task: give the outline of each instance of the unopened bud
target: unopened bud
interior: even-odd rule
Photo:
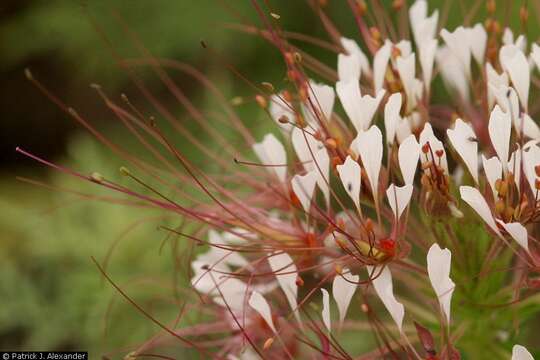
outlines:
[[[90,176],[91,181],[93,181],[97,183],[100,183],[104,181],[104,176],[97,172],[92,172]]]
[[[271,347],[274,341],[274,338],[269,338],[264,342],[263,346],[263,350],[266,350]]]
[[[358,0],[356,1],[358,12],[358,14],[361,16],[365,15],[367,11],[367,5],[364,0]]]
[[[394,0],[392,4],[392,6],[393,10],[397,11],[401,9],[402,8],[404,4],[404,0]]]
[[[259,106],[264,109],[268,106],[267,101],[265,97],[261,95],[256,95],[255,98],[256,101]]]
[[[528,19],[529,14],[526,5],[522,5],[520,8],[520,12],[519,13],[521,22],[524,23],[526,23]]]
[[[269,92],[274,92],[274,87],[271,83],[267,82],[262,82],[261,85],[266,88]]]
[[[487,12],[490,14],[491,14],[495,13],[496,9],[496,1],[494,0],[487,0],[486,7]]]
[[[242,102],[244,102],[242,97],[238,96],[235,97],[231,99],[231,104],[234,106],[238,106],[242,104],[244,103]]]
[[[120,173],[125,176],[127,176],[131,175],[131,174],[128,168],[127,168],[123,166],[119,168]]]
[[[327,138],[325,142],[326,146],[330,148],[331,149],[335,149],[337,148],[337,144],[336,140],[332,138]]]
[[[375,41],[379,41],[381,38],[381,34],[378,28],[376,27],[372,27],[371,26],[370,31],[372,37]]]

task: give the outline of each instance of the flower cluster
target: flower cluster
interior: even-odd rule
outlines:
[[[208,130],[223,147],[222,154],[202,149],[220,168],[220,174],[206,174],[187,160],[155,124],[129,106],[116,105],[100,92],[116,115],[123,120],[134,134],[144,139],[135,125],[157,140],[182,167],[182,172],[158,151],[153,154],[176,177],[212,201],[203,201],[158,174],[157,169],[126,157],[136,167],[158,179],[163,186],[180,194],[181,200],[173,200],[152,187],[153,195],[142,195],[95,174],[89,177],[71,173],[141,200],[148,205],[176,213],[202,225],[194,234],[175,233],[209,248],[196,254],[190,262],[190,282],[204,318],[203,324],[174,331],[184,342],[211,357],[233,359],[323,358],[328,359],[381,358],[456,359],[462,354],[489,354],[488,359],[509,356],[510,341],[521,341],[511,323],[519,321],[539,285],[540,251],[536,236],[540,210],[540,129],[531,116],[535,110],[528,96],[540,64],[540,47],[499,24],[495,17],[496,1],[487,1],[488,17],[484,23],[442,30],[437,9],[429,14],[427,0],[417,0],[408,8],[404,1],[393,1],[393,9],[410,20],[398,28],[382,8],[369,9],[363,1],[349,3],[361,36],[358,41],[343,37],[324,13],[324,2],[314,5],[333,41],[324,46],[337,52],[337,72],[291,44],[286,33],[278,28],[279,16],[257,8],[267,28],[260,32],[283,54],[288,82],[278,92],[267,82],[253,99],[273,122],[275,130],[256,140],[225,103],[226,113],[247,144],[237,149],[216,133]],[[524,346],[513,345],[513,360],[533,359]],[[357,346],[341,342],[349,334],[367,339]],[[151,341],[129,356],[135,356],[163,342]],[[154,65],[168,85],[168,77],[157,60]],[[202,114],[191,108],[195,118],[208,127]],[[142,183],[131,171],[124,169],[123,174]],[[485,334],[492,349],[480,341]],[[155,145],[140,140],[152,152]],[[88,124],[72,110],[71,114],[84,124]],[[526,21],[526,8],[521,8],[522,21]]]

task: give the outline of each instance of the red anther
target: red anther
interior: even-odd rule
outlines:
[[[395,250],[395,246],[396,244],[394,240],[389,238],[385,239],[383,239],[379,241],[379,242],[381,249],[382,250],[386,253],[390,254],[394,254]]]
[[[296,278],[296,282],[295,280],[296,285],[300,287],[304,285],[304,280],[298,275]]]
[[[421,149],[424,154],[427,154],[429,151],[429,143],[425,143],[422,147]]]
[[[440,158],[441,157],[443,156],[444,152],[444,150],[440,149],[435,152],[436,156]]]

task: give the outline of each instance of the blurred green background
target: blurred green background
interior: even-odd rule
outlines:
[[[146,110],[151,108],[123,70],[115,64],[113,53],[117,52],[122,59],[139,56],[115,13],[154,55],[178,60],[194,65],[212,79],[229,98],[254,95],[247,85],[228,72],[223,60],[211,55],[199,45],[202,38],[254,82],[270,81],[278,88],[283,84],[283,66],[278,52],[262,39],[227,28],[226,24],[248,21],[259,26],[258,16],[248,0],[227,1],[207,0],[105,0],[83,1],[62,0],[36,1],[3,0],[0,5],[0,108],[2,112],[0,124],[0,229],[0,349],[48,350],[57,349],[89,350],[95,354],[112,353],[113,358],[126,353],[126,347],[147,340],[158,329],[118,296],[101,277],[90,256],[96,257],[100,262],[108,258],[107,270],[111,277],[142,305],[153,310],[157,317],[166,321],[174,318],[177,308],[167,300],[174,293],[173,284],[181,284],[169,244],[161,249],[166,235],[155,228],[161,224],[177,224],[181,221],[156,211],[147,211],[80,198],[58,189],[72,189],[106,196],[103,190],[49,170],[15,153],[15,147],[20,146],[42,156],[86,173],[97,171],[112,179],[122,182],[117,169],[123,163],[84,131],[25,79],[22,71],[27,67],[56,94],[118,143],[134,147],[133,141],[88,84],[99,83],[108,95],[118,101],[120,93],[126,93],[134,103]],[[303,1],[270,1],[284,28],[327,39],[318,18]],[[163,85],[148,71],[139,71],[148,88],[194,131],[199,131]],[[175,81],[199,107],[209,111],[218,109],[213,98],[190,78],[180,73],[170,72]],[[330,2],[329,13],[345,36],[356,37],[354,21],[344,1]],[[252,102],[237,108],[244,122],[258,134],[271,125]],[[15,176],[27,176],[59,188],[47,189],[16,180]],[[459,22],[463,9],[455,2],[450,24]],[[334,67],[335,55],[319,50],[318,56]],[[188,146],[183,151],[199,161]]]

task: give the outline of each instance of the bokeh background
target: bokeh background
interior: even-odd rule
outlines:
[[[161,319],[173,319],[177,310],[170,300],[175,286],[181,286],[185,280],[179,277],[170,249],[164,246],[165,236],[156,225],[180,222],[160,214],[73,196],[64,189],[106,195],[95,186],[84,184],[46,168],[16,153],[15,147],[20,146],[35,153],[86,173],[94,171],[121,182],[118,168],[123,164],[42,94],[24,76],[24,68],[30,68],[34,76],[116,142],[137,152],[136,144],[105,106],[89,84],[98,83],[110,97],[118,101],[123,92],[142,109],[150,112],[151,107],[126,74],[115,62],[115,53],[126,60],[140,56],[125,30],[133,31],[142,44],[156,56],[179,60],[195,66],[210,77],[229,99],[240,95],[249,100],[237,108],[244,122],[258,135],[272,125],[251,100],[253,94],[249,87],[226,69],[225,61],[230,62],[255,83],[269,81],[279,88],[283,81],[284,67],[277,51],[260,38],[231,29],[228,24],[250,23],[259,26],[258,16],[248,0],[225,1],[211,0],[100,0],[86,1],[64,0],[1,0],[0,6],[0,349],[49,350],[88,350],[95,354],[125,354],[127,346],[143,342],[158,329],[122,299],[101,277],[90,256],[107,264],[107,271],[131,296]],[[276,0],[270,2],[280,17],[279,21],[285,29],[326,39],[320,20],[302,1]],[[153,93],[204,141],[205,136],[152,73],[144,69],[137,69],[138,74]],[[178,72],[171,72],[171,77],[204,112],[216,109],[215,99],[190,78]],[[345,35],[356,38],[354,21],[344,1],[328,1],[329,13]],[[450,25],[459,23],[467,11],[467,2],[454,1],[451,5]],[[173,135],[177,145],[202,166],[212,166],[197,157],[179,136]],[[305,48],[334,67],[335,55],[306,45]],[[519,0],[512,9],[501,9],[501,16],[516,24]],[[222,58],[212,56],[199,45],[202,39],[222,54]],[[27,177],[48,184],[51,188],[26,183],[16,177]],[[532,19],[528,38],[536,39],[538,28],[536,19]],[[431,9],[443,1],[429,1]]]

